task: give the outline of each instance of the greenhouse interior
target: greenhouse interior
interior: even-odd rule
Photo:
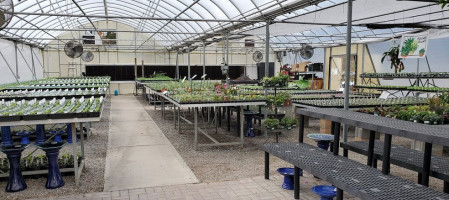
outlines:
[[[31,199],[73,199],[206,200],[350,199],[394,199],[441,200],[449,198],[449,0],[0,0],[0,200]]]

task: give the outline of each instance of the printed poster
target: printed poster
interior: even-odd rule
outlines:
[[[428,36],[428,32],[424,32],[426,33],[412,34],[403,34],[402,39],[399,51],[399,58],[423,58],[425,57],[427,52]]]

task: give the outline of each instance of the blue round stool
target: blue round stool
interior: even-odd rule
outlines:
[[[60,149],[67,143],[64,142],[54,142],[50,143],[43,143],[37,146],[38,148],[44,150],[48,159],[48,172],[47,179],[45,187],[48,189],[55,189],[64,186],[65,183],[62,178],[59,167],[58,162],[58,157]]]
[[[21,137],[21,144],[26,145],[30,144],[29,135],[30,135],[33,133],[29,131],[21,131],[23,132],[18,132],[17,135]]]
[[[292,190],[294,189],[294,168],[278,168],[277,171],[282,175],[284,175],[284,181],[282,185],[282,187],[283,189]],[[302,170],[300,170],[300,176],[302,176]]]
[[[12,138],[11,131],[11,126],[2,126],[1,129],[1,145],[4,146],[10,146],[14,145]]]
[[[310,133],[312,134],[308,134],[307,137],[316,141],[318,147],[327,151],[329,147],[330,143],[330,142],[334,140],[334,135],[327,134],[315,133]]]
[[[55,135],[53,139],[54,142],[62,142],[61,134],[65,133],[63,132],[65,131],[51,131],[50,133],[51,135]]]
[[[18,192],[26,189],[27,187],[22,175],[20,165],[20,161],[21,155],[23,150],[29,146],[27,145],[16,145],[12,146],[1,146],[0,151],[1,151],[6,154],[9,161],[10,167],[8,182],[5,189],[6,192]]]
[[[320,195],[321,198],[319,199],[324,200],[332,200],[337,194],[337,188],[333,186],[323,185],[318,185],[311,188],[311,190],[316,194]]]
[[[38,125],[36,125],[36,136],[35,145],[38,145],[45,142],[46,141],[45,134],[45,126],[42,124]]]

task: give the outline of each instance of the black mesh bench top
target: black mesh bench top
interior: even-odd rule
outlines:
[[[423,152],[407,148],[396,145],[391,145],[391,153],[390,155],[391,163],[417,172],[422,172],[424,154]],[[431,176],[447,181],[449,181],[449,158],[438,156],[431,156]],[[363,155],[368,155],[368,141],[352,141],[339,144],[342,148],[350,150]],[[378,159],[382,159],[384,142],[379,141],[375,141],[374,150],[374,154]]]
[[[390,118],[377,116],[351,111],[341,109],[321,108],[314,108],[300,109],[300,108],[296,110],[298,114],[316,118],[329,120],[340,123],[362,128],[407,138],[414,139],[425,142],[435,144],[445,145],[449,144],[449,130],[448,126],[432,125],[427,125]]]
[[[383,199],[387,200],[398,199],[415,199],[419,200],[428,199],[449,199],[449,194],[444,193],[400,178],[395,176],[382,174],[379,170],[341,156],[334,156],[332,153],[304,143],[272,143],[262,145],[262,149],[266,152],[282,159],[328,182],[336,187],[345,191],[359,198],[366,199]]]

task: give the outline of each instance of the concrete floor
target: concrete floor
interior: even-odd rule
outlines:
[[[114,96],[111,100],[110,129],[106,162],[104,191],[112,191],[144,188],[192,183],[196,183],[199,181],[190,169],[150,116],[145,112],[143,107],[134,96]]]

